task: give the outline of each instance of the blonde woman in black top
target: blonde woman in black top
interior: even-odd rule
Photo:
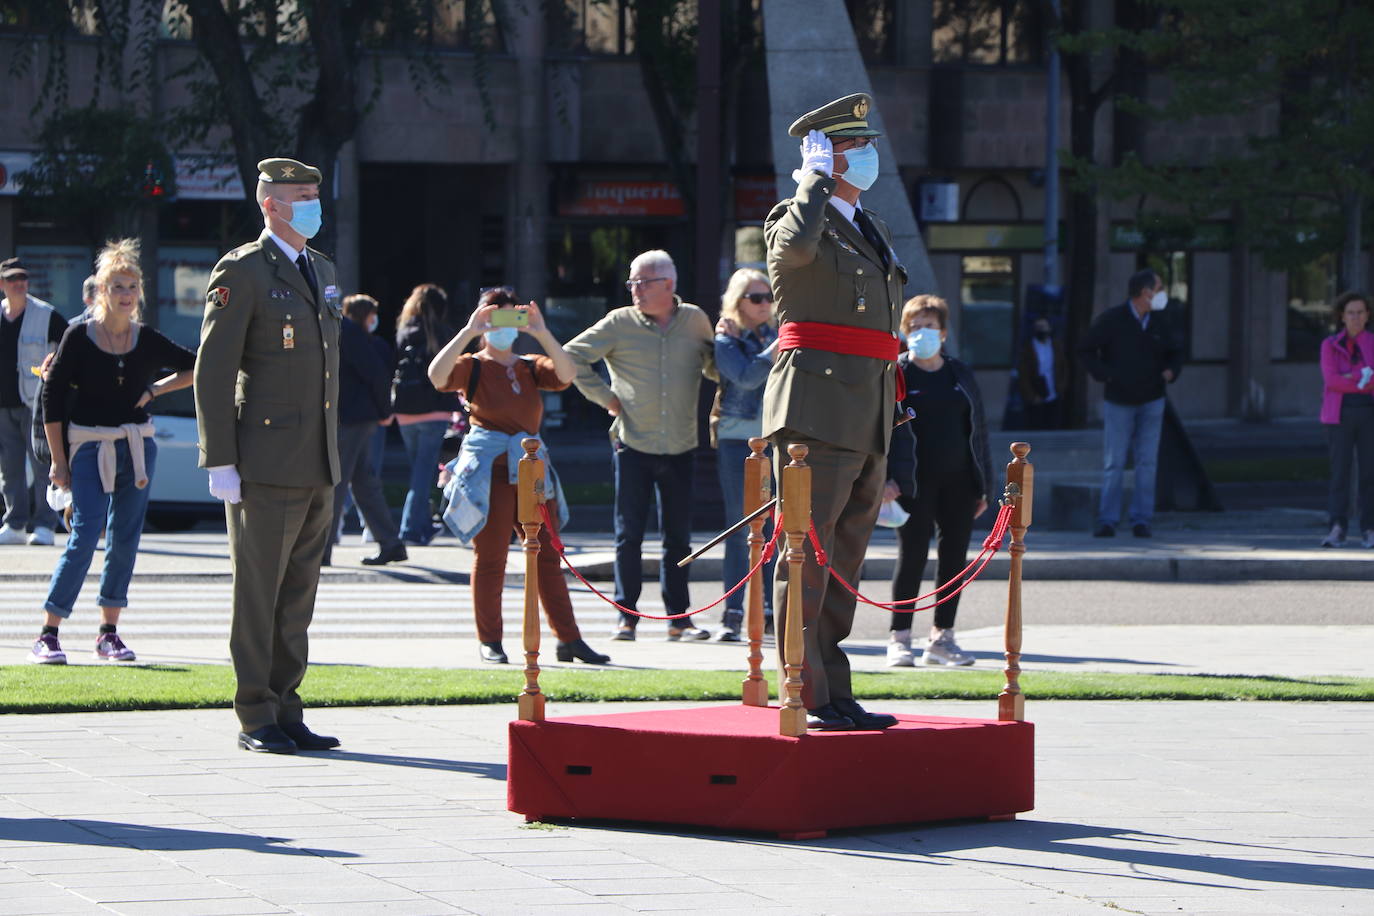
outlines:
[[[128,239],[108,243],[97,258],[97,293],[90,320],[68,328],[49,370],[43,396],[46,436],[52,452],[50,482],[72,493],[71,533],[52,577],[45,606],[45,624],[30,653],[30,661],[40,664],[66,664],[66,656],[59,643],[59,625],[72,613],[103,526],[106,530],[105,558],[97,601],[103,618],[94,654],[104,661],[132,661],[136,657],[117,634],[117,622],[124,607],[143,526],[157,450],[152,423],[145,408],[157,396],[192,385],[195,354],[141,323],[142,280],[137,241]]]

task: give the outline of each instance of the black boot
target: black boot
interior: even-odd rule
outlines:
[[[568,642],[558,642],[556,646],[556,657],[559,662],[569,662],[578,659],[588,664],[599,665],[609,664],[610,657],[596,652],[581,639]]]

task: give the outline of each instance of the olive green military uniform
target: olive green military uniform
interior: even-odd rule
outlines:
[[[767,380],[763,402],[763,434],[773,439],[778,472],[789,460],[785,446],[795,442],[809,446],[808,464],[812,469],[812,520],[831,564],[848,581],[856,584],[880,505],[894,413],[897,380],[891,360],[801,348],[780,352]],[[830,203],[838,180],[812,170],[801,176],[795,196],[776,205],[766,219],[767,264],[780,324],[796,321],[845,325],[892,334],[895,352],[906,272],[897,261],[887,226],[870,211],[864,211],[881,248]],[[839,698],[852,698],[849,663],[839,643],[849,635],[855,610],[854,598],[809,559],[802,574],[805,633],[804,706],[813,710]],[[789,132],[799,137],[816,128],[833,137],[878,135],[865,124],[869,98],[862,94],[835,101],[798,119]],[[774,601],[780,628],[784,627],[788,584],[785,564],[779,564]]]
[[[300,270],[266,230],[257,240],[230,251],[212,271],[194,375],[202,467],[236,466],[241,479],[241,503],[225,503],[234,589],[230,647],[237,680],[234,708],[246,733],[268,725],[301,722],[303,708],[297,691],[308,665],[307,630],[312,618],[321,563],[333,515],[333,489],[340,477],[337,447],[338,350],[341,304],[334,266],[321,252],[305,249],[317,279],[318,299]],[[262,166],[291,160],[266,160]]]

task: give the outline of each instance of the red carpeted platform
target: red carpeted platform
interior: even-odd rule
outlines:
[[[1030,723],[928,716],[899,716],[899,725],[885,731],[812,732],[798,739],[778,735],[778,709],[739,705],[570,717],[541,722],[513,721],[509,728],[508,808],[531,820],[579,818],[642,821],[778,833],[787,837],[819,836],[832,829],[965,818],[1009,816],[1033,808],[1033,727]]]

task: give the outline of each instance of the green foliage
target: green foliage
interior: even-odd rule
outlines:
[[[161,141],[158,124],[126,108],[108,109],[90,108],[60,110],[47,120],[38,137],[41,146],[30,169],[18,177],[24,194],[34,197],[38,205],[83,228],[92,245],[112,234],[137,234],[135,216],[139,207],[164,202],[175,195],[173,159]],[[161,181],[155,192],[152,183]]]
[[[1343,0],[1148,0],[1143,7],[1152,14],[1147,28],[1102,30],[1059,40],[1066,53],[1125,51],[1138,55],[1153,75],[1149,85],[1166,90],[1147,97],[1123,93],[1115,98],[1119,110],[1187,132],[1208,133],[1210,146],[1200,162],[1196,152],[1150,156],[1149,164],[1131,151],[1115,166],[1098,166],[1066,156],[1079,186],[1092,185],[1117,198],[1138,198],[1143,220],[1166,211],[1176,223],[1193,224],[1235,214],[1240,240],[1252,246],[1272,269],[1291,269],[1340,248],[1345,232],[1342,202],[1374,196],[1374,62],[1366,50],[1374,41],[1374,6]]]
[[[0,674],[0,714],[207,708],[230,708],[235,681],[231,667],[215,665],[74,665],[65,667],[2,666]],[[1374,678],[1326,677],[1283,678],[1204,675],[1165,675],[1035,671],[1022,673],[1022,686],[1030,703],[1039,700],[1227,700],[1374,701]],[[440,705],[506,703],[513,705],[524,684],[519,666],[496,669],[383,668],[332,665],[312,667],[301,692],[309,706]],[[545,669],[540,679],[542,691],[557,702],[678,701],[683,703],[739,700],[741,671],[628,670],[579,668]],[[863,700],[975,700],[992,704],[1004,681],[1001,671],[985,669],[855,672],[854,693]]]

